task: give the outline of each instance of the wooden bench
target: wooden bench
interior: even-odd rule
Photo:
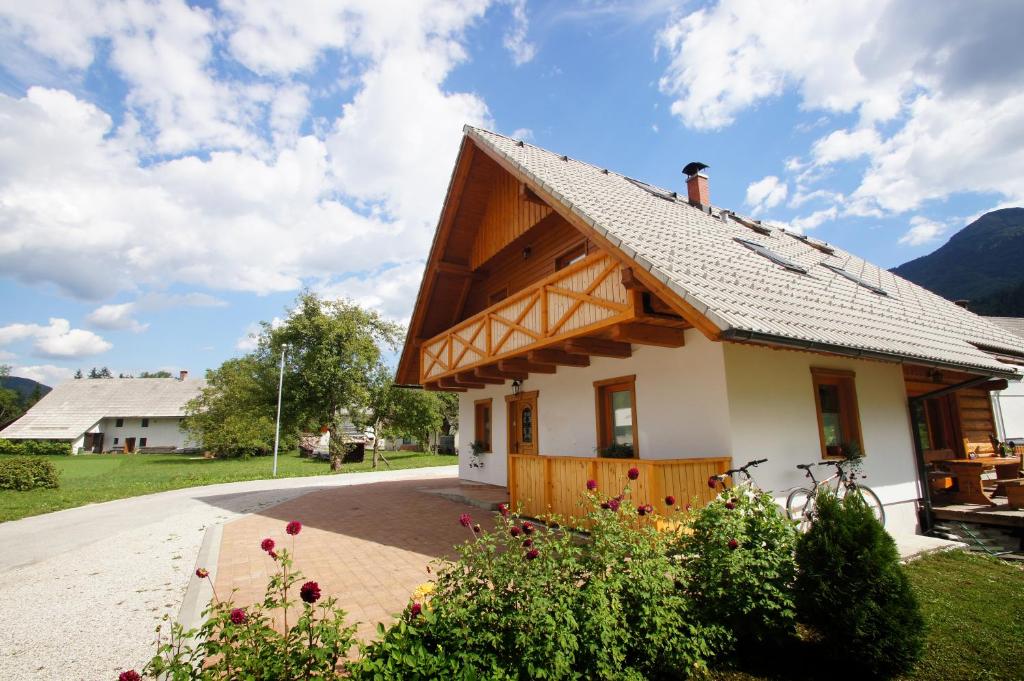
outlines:
[[[1024,509],[1024,478],[1001,481],[1006,493],[1008,504],[1011,509]]]

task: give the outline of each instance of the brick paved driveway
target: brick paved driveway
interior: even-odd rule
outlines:
[[[388,622],[407,605],[411,591],[432,577],[425,570],[434,559],[454,556],[453,546],[469,538],[469,531],[458,523],[459,514],[466,512],[487,529],[493,527],[493,513],[452,501],[430,492],[459,485],[453,478],[433,481],[420,480],[356,485],[310,493],[224,525],[216,582],[217,592],[223,596],[237,588],[236,603],[245,604],[262,600],[268,576],[274,571],[274,564],[258,546],[264,537],[272,537],[279,545],[291,548],[292,540],[283,530],[288,520],[300,520],[305,527],[295,541],[296,565],[307,578],[318,582],[324,595],[336,595],[352,622],[360,622],[358,635],[363,641],[374,635],[377,622]]]

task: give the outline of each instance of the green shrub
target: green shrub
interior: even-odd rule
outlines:
[[[691,534],[681,534],[678,549],[683,556],[690,574],[691,595],[701,620],[707,624],[721,626],[729,632],[736,650],[763,652],[763,646],[780,646],[795,634],[796,614],[792,591],[796,570],[794,556],[797,534],[793,523],[783,517],[773,499],[767,494],[741,488],[723,492],[720,496],[695,514]]]
[[[59,484],[59,472],[52,462],[41,458],[17,456],[0,458],[0,490],[11,490],[26,491],[41,488],[57,488]]]
[[[841,500],[826,492],[818,496],[810,530],[799,540],[796,554],[799,570],[796,586],[796,598],[800,620],[814,628],[822,637],[825,647],[841,667],[874,678],[889,678],[910,671],[920,657],[924,632],[923,620],[909,582],[899,563],[899,555],[894,541],[874,517],[872,512],[858,495],[848,495]]]
[[[353,679],[633,679],[684,678],[705,665],[726,638],[720,628],[702,626],[694,615],[686,591],[686,573],[681,563],[669,557],[670,535],[639,521],[637,510],[627,500],[616,500],[616,510],[599,508],[597,497],[590,497],[589,538],[559,528],[555,518],[547,518],[547,526],[529,524],[516,516],[500,517],[493,532],[481,531],[463,518],[475,538],[459,547],[460,558],[438,570],[435,595],[420,612],[412,608],[376,642],[365,648],[363,658],[349,667]]]
[[[68,455],[72,454],[70,442],[57,440],[14,440],[0,439],[0,454],[11,455],[37,456],[52,455]]]

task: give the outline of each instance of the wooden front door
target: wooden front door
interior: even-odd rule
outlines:
[[[538,428],[537,391],[506,396],[508,420],[509,452],[515,454],[528,454],[535,455],[539,453],[538,440]]]
[[[124,451],[127,453],[130,453],[135,451],[136,438],[130,437],[125,439]]]

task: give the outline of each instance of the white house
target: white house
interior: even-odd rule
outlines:
[[[1017,382],[1008,384],[1006,389],[993,392],[992,397],[999,438],[1003,441],[1010,441],[1024,445],[1024,382]],[[1024,353],[1024,318],[1008,317],[987,317],[988,320],[1017,336],[1020,350]],[[1018,364],[1018,370],[1024,372],[1024,364]]]
[[[187,372],[182,371],[180,378],[110,379],[76,379],[58,385],[19,419],[0,432],[0,438],[14,440],[54,440],[69,441],[72,453],[123,451],[160,451],[197,447],[180,428],[186,402],[198,395],[206,381],[187,378]]]
[[[467,127],[419,292],[397,377],[399,383],[460,392],[460,430],[484,452],[475,457],[464,443],[460,456],[461,478],[509,487],[510,500],[530,512],[575,513],[580,492],[591,477],[606,491],[620,485],[628,465],[641,469],[633,490],[642,504],[670,493],[679,499],[709,499],[708,475],[759,457],[769,459],[756,474],[759,484],[781,496],[805,480],[795,466],[860,449],[867,480],[886,505],[890,529],[914,530],[930,495],[921,481],[929,453],[946,452],[952,457],[987,448],[996,429],[988,392],[1020,377],[1008,358],[1024,359],[1018,338],[984,319],[839,248],[712,206],[707,177],[694,164],[682,195],[488,131]]]

